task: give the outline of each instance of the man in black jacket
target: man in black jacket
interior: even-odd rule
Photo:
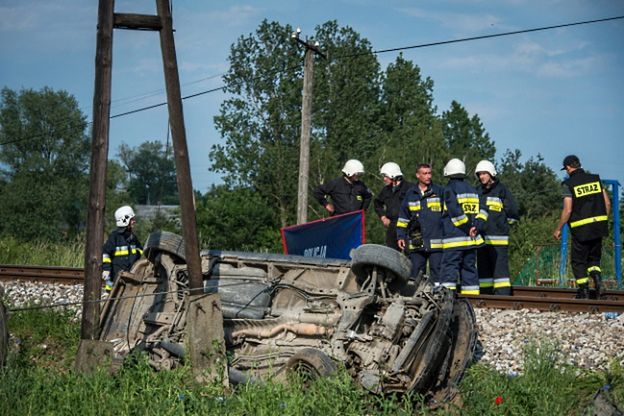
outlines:
[[[571,261],[573,273],[577,287],[577,298],[589,298],[589,277],[593,278],[597,297],[602,296],[601,270],[600,265],[602,246],[602,238],[608,235],[608,216],[610,212],[610,203],[608,195],[602,184],[599,176],[587,173],[582,169],[579,158],[574,155],[567,155],[563,161],[563,169],[568,174],[568,178],[562,182],[563,206],[559,222],[553,234],[556,240],[560,239],[562,226],[567,223],[570,227],[572,240]]]
[[[420,273],[425,274],[427,263],[429,263],[429,279],[435,284],[440,284],[440,273],[442,253],[442,239],[443,235],[441,218],[443,210],[443,202],[444,188],[432,182],[432,172],[431,165],[422,162],[417,168],[416,175],[418,182],[407,193],[401,205],[397,227],[398,246],[408,254],[412,264],[411,277],[416,278]]]
[[[398,164],[391,162],[387,162],[381,167],[380,172],[383,178],[384,186],[378,195],[374,200],[374,207],[376,212],[386,229],[386,246],[399,250],[397,243],[397,222],[402,201],[413,184],[403,180],[403,175]]]
[[[362,210],[366,210],[370,204],[372,197],[372,193],[360,179],[364,172],[364,168],[361,162],[352,158],[346,162],[342,170],[343,175],[317,187],[313,194],[316,200],[323,205],[330,215],[337,215],[353,211]],[[327,199],[328,195],[332,201]]]
[[[487,160],[482,160],[476,165],[475,174],[480,183],[477,189],[480,201],[480,206],[487,211],[487,218],[482,233],[486,244],[477,250],[477,266],[481,294],[511,295],[511,284],[508,261],[508,253],[510,225],[519,220],[519,211],[516,202],[511,193],[496,177],[497,173],[493,163]]]
[[[120,271],[128,271],[132,266],[141,256],[143,252],[143,247],[134,233],[132,229],[136,222],[134,210],[129,206],[122,206],[115,211],[116,229],[111,232],[103,247],[103,272],[102,277],[105,283],[105,291],[110,292],[115,281]]]

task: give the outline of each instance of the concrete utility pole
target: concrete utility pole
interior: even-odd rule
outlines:
[[[298,187],[297,224],[307,223],[308,193],[309,165],[309,153],[311,130],[311,120],[313,91],[314,63],[314,52],[324,57],[326,56],[318,49],[319,43],[312,44],[299,38],[301,31],[298,27],[296,31],[292,34],[292,38],[301,44],[305,46],[303,90],[301,131],[300,150],[300,157]]]

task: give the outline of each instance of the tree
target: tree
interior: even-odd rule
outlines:
[[[281,224],[286,224],[294,215],[293,203],[296,204],[298,161],[298,149],[301,100],[302,76],[301,52],[297,50],[297,44],[291,40],[292,27],[264,20],[260,25],[255,34],[239,38],[230,50],[230,69],[224,78],[226,91],[231,97],[222,103],[219,115],[215,117],[215,125],[225,140],[225,144],[214,145],[210,153],[214,169],[224,174],[225,183],[231,187],[241,186],[251,188],[268,198],[275,207]]]
[[[201,247],[231,250],[256,251],[280,251],[279,232],[279,226],[271,208],[264,197],[252,189],[240,187],[231,188],[225,185],[214,186],[203,197],[197,198],[197,224]]]
[[[303,57],[303,52],[291,38],[293,27],[264,20],[254,34],[241,38],[232,46],[230,56],[230,69],[224,78],[227,92],[231,95],[222,105],[215,123],[226,143],[213,146],[210,155],[214,169],[224,174],[225,183],[231,188],[244,187],[261,193],[275,210],[276,223],[283,226],[294,221],[297,196]],[[313,121],[310,170],[311,187],[337,173],[340,165],[348,158],[369,159],[378,145],[376,122],[378,93],[378,65],[368,43],[350,28],[339,28],[335,21],[317,27],[315,39],[319,40],[324,51],[335,59],[318,59],[314,82]]]
[[[167,155],[162,143],[158,141],[148,141],[141,144],[135,149],[123,144],[119,147],[119,157],[125,168],[128,175],[127,184],[127,191],[133,201],[139,204],[178,204],[178,199],[175,166],[173,159]]]
[[[15,235],[25,239],[43,238],[57,240],[64,236],[77,234],[85,222],[88,177],[89,142],[85,132],[87,126],[86,117],[82,114],[74,97],[64,91],[55,91],[46,87],[39,91],[27,89],[18,92],[5,88],[1,91],[0,114],[0,176],[4,184],[0,189],[0,215],[4,220],[0,225],[0,232]]]
[[[315,39],[319,42],[321,49],[327,54],[327,59],[317,59],[315,71],[314,84],[313,144],[311,167],[312,182],[317,183],[324,182],[337,174],[344,163],[350,159],[359,159],[368,167],[380,145],[381,133],[379,123],[380,67],[369,41],[363,38],[350,27],[341,27],[333,20],[316,27]]]
[[[482,123],[477,115],[470,117],[466,109],[456,101],[452,101],[450,110],[446,111],[442,114],[443,131],[445,142],[451,157],[459,158],[465,162],[467,171],[472,171],[478,162],[483,159],[494,160],[496,150],[494,142],[490,139],[489,135],[485,130]]]
[[[521,152],[517,149],[513,151],[507,149],[501,161],[501,165],[498,173],[501,179],[511,191],[518,202],[521,215],[533,218],[538,218],[559,212],[561,208],[561,194],[559,182],[554,172],[544,164],[542,156],[538,154],[536,158],[532,157],[524,163],[520,162]]]
[[[399,55],[394,63],[389,64],[384,77],[382,91],[380,126],[384,136],[384,146],[379,147],[376,161],[379,166],[388,161],[396,161],[402,168],[404,173],[411,178],[418,163],[428,163],[441,166],[448,156],[442,135],[441,125],[436,114],[437,110],[433,103],[433,80],[428,77],[423,80],[418,66]]]

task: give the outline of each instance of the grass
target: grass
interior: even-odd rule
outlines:
[[[54,266],[75,267],[80,268],[84,266],[85,246],[83,239],[79,239],[62,243],[40,242],[24,242],[11,237],[4,236],[0,241],[0,264],[31,265],[41,265]]]
[[[11,336],[9,359],[6,368],[0,371],[0,415],[74,414],[79,415],[170,415],[193,414],[258,415],[406,415],[410,414],[515,415],[579,415],[590,404],[594,394],[602,387],[621,407],[624,402],[624,370],[614,364],[609,371],[586,372],[567,365],[556,345],[545,341],[528,344],[524,356],[524,374],[514,377],[499,373],[484,365],[476,364],[470,368],[460,386],[463,405],[461,409],[451,406],[434,410],[423,408],[417,397],[378,396],[367,393],[344,370],[332,378],[319,380],[308,385],[295,378],[289,385],[269,382],[263,385],[242,385],[230,391],[218,383],[203,385],[195,382],[190,368],[185,366],[171,371],[154,372],[141,355],[129,360],[115,376],[103,371],[88,375],[76,372],[73,368],[79,337],[79,325],[66,313],[29,310],[12,314],[9,321]]]

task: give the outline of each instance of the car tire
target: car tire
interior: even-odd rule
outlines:
[[[154,262],[155,259],[159,252],[165,252],[175,257],[183,262],[186,262],[185,255],[185,247],[183,238],[177,234],[165,231],[157,231],[150,234],[144,248],[144,254],[150,261]]]
[[[296,373],[302,376],[306,380],[310,381],[318,378],[330,376],[336,372],[337,367],[334,361],[328,356],[320,350],[313,348],[305,348],[300,350],[290,357],[284,366],[285,373]]]
[[[409,259],[398,251],[386,246],[374,244],[366,244],[358,247],[352,251],[351,255],[352,259],[351,268],[354,274],[360,279],[365,279],[370,272],[371,266],[376,266],[381,267],[392,272],[400,282],[407,282],[410,277],[411,269],[411,263]]]

